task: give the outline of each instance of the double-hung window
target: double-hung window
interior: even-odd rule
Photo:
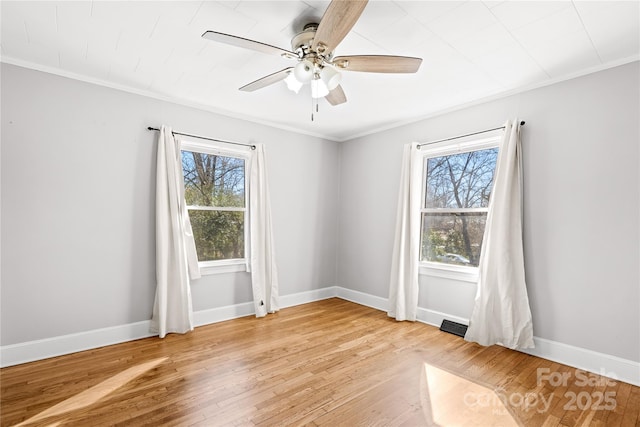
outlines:
[[[441,143],[420,147],[424,153],[421,214],[422,222],[420,259],[423,267],[435,271],[453,273],[476,274],[482,245],[498,152],[499,136],[477,140],[454,143]]]
[[[247,243],[247,182],[246,175],[248,159],[245,153],[227,150],[205,144],[186,141],[181,141],[181,152],[185,191],[185,199],[194,236],[200,269],[205,274],[219,272],[244,271]]]

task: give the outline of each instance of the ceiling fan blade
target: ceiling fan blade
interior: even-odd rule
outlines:
[[[329,94],[325,96],[325,98],[330,104],[334,106],[337,105],[344,103],[347,101],[346,96],[341,86],[339,84],[336,88],[329,92]]]
[[[293,52],[270,45],[260,42],[228,34],[211,31],[207,31],[201,35],[205,39],[226,44],[235,46],[260,52],[267,54],[276,55],[288,58],[299,59],[298,55]]]
[[[290,73],[293,69],[292,66],[284,69],[261,78],[239,88],[239,90],[243,91],[250,92],[260,89],[285,79]]]
[[[355,56],[341,56],[334,58],[332,62],[335,64],[338,69],[349,71],[373,72],[380,73],[413,73],[417,72],[422,62],[421,58],[397,56],[377,55],[357,55]]]
[[[339,43],[340,43],[355,24],[362,13],[367,4],[368,0],[332,0],[325,12],[318,26],[311,48],[321,54],[332,52]]]

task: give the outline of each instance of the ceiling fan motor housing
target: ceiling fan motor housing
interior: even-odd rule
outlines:
[[[292,51],[299,53],[302,59],[308,59],[317,64],[320,65],[325,61],[330,61],[333,56],[333,52],[323,53],[321,58],[319,57],[318,52],[314,52],[310,49],[318,27],[318,23],[309,23],[304,26],[303,31],[294,36],[291,42]]]

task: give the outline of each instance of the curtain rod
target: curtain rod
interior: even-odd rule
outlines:
[[[498,127],[490,129],[480,131],[466,134],[457,136],[424,143],[417,145],[418,150],[419,148],[423,146],[433,144],[440,142],[443,142],[458,139],[465,137],[489,132],[497,130],[503,129],[506,127],[504,126],[500,126],[502,127]],[[522,127],[525,123],[525,121],[521,121],[520,124]]]
[[[256,150],[256,146],[252,144],[248,144],[228,141],[212,138],[197,135],[189,134],[173,131],[172,130],[172,134],[174,134],[202,139],[212,141],[229,144],[244,146],[250,147],[252,150]],[[153,131],[160,131],[160,129],[148,126],[146,130]]]

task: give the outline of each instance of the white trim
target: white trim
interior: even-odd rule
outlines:
[[[240,207],[232,207],[188,205],[186,207],[188,211],[235,212],[243,212],[243,225],[249,224],[249,212],[247,208],[248,204],[249,190],[248,185],[249,181],[247,177],[250,175],[250,153],[218,146],[214,144],[206,144],[200,141],[180,140],[180,152],[197,153],[225,157],[243,161],[243,174],[244,206]],[[249,227],[245,226],[243,235],[244,247],[244,257],[237,259],[226,259],[210,261],[199,261],[198,264],[201,275],[208,275],[239,272],[245,272],[248,270],[247,266],[249,233]]]
[[[227,143],[219,141],[206,140],[206,142],[196,137],[183,136],[178,134],[176,139],[179,141],[181,151],[193,151],[206,154],[223,156],[226,157],[240,158],[246,161],[250,160],[250,146],[248,144],[241,148],[229,147]]]
[[[421,208],[422,213],[436,213],[451,214],[480,213],[488,213],[489,209],[488,207],[482,207],[478,208]]]
[[[55,337],[0,347],[0,367],[5,367],[72,353],[153,336],[149,331],[150,321],[143,321],[130,324]],[[533,337],[537,348],[523,351],[528,354],[598,374],[604,375],[640,387],[640,363],[610,355],[541,338]],[[303,304],[329,298],[336,297],[386,312],[389,299],[337,286],[323,288],[280,297],[282,308]],[[194,325],[200,326],[254,314],[254,307],[252,301],[228,306],[194,312]],[[450,320],[468,325],[468,319],[418,307],[418,321],[438,327],[444,318]]]
[[[475,106],[506,98],[537,89],[542,88],[613,68],[635,62],[640,60],[640,54],[635,54],[628,57],[597,65],[593,67],[573,73],[520,87],[505,90],[499,89],[485,96],[471,101],[454,104],[436,111],[429,113],[420,116],[398,121],[387,125],[376,127],[371,127],[365,131],[335,140],[338,142],[345,142],[397,128],[431,119]]]
[[[388,311],[388,299],[349,289],[340,287],[336,287],[337,291],[336,296],[342,299],[383,311]]]
[[[553,361],[598,374],[635,385],[640,387],[640,363],[614,356],[537,337],[534,337],[535,348],[531,349],[521,350],[522,352]]]
[[[238,304],[194,312],[194,325],[197,327],[224,321],[251,315],[255,314],[254,302],[247,302]],[[325,288],[281,296],[279,298],[280,308],[284,308],[308,303],[329,298],[335,297],[335,286]]]
[[[226,117],[247,121],[258,124],[299,134],[306,135],[335,142],[340,142],[346,140],[318,133],[312,132],[270,121],[246,114],[237,113],[222,109],[179,98],[174,96],[162,95],[148,90],[138,89],[128,86],[108,81],[71,72],[54,67],[43,65],[4,55],[1,56],[0,62],[20,67],[34,70],[100,86],[118,90],[129,93],[188,107],[210,112]]]
[[[476,133],[465,136],[448,138],[438,142],[427,142],[419,143],[419,150],[423,151],[423,157],[430,158],[448,156],[466,153],[474,151],[488,150],[495,148],[499,148],[504,132],[504,128],[498,128],[490,132],[501,133],[490,136],[480,136]]]
[[[207,261],[199,262],[199,267],[201,275],[208,275],[230,273],[243,272],[247,272],[246,259],[240,259],[238,260]]]
[[[326,299],[337,297],[336,291],[337,287],[332,286],[298,293],[281,296],[279,297],[279,301],[280,308],[286,308]]]
[[[0,368],[44,359],[120,343],[150,337],[156,335],[149,332],[152,323],[148,320],[134,323],[71,334],[4,346],[0,346]]]
[[[436,277],[440,277],[448,279],[455,280],[477,284],[479,276],[477,267],[468,267],[442,264],[442,267],[436,263],[426,262],[422,262],[419,267],[419,274]]]
[[[433,118],[478,105],[570,80],[630,63],[640,60],[640,55],[635,54],[628,57],[598,65],[578,72],[513,89],[508,90],[498,89],[493,93],[478,99],[451,105],[430,113],[378,127],[370,127],[368,130],[341,137],[320,133],[311,132],[294,127],[248,115],[209,106],[171,96],[161,95],[147,90],[137,89],[127,86],[75,73],[49,66],[43,65],[4,55],[0,59],[0,63],[4,63],[56,75],[155,99],[202,110],[237,119],[244,120],[278,129],[315,137],[335,142],[344,142]]]
[[[456,316],[420,307],[418,307],[417,314],[417,320],[422,323],[423,323],[440,328],[443,320],[448,320],[466,325],[470,324],[469,323],[469,319]]]
[[[337,292],[336,295],[339,298],[382,311],[388,311],[388,299],[341,287],[336,287]],[[450,320],[468,325],[469,321],[467,319],[419,307],[418,306],[417,315],[417,320],[421,322],[434,326],[439,327],[444,319]]]
[[[149,333],[151,322],[149,320],[139,322],[49,338],[10,345],[0,346],[0,367],[6,367],[49,358],[97,348],[154,336],[157,334]],[[193,319],[196,327],[255,314],[253,301],[238,304],[193,312]],[[328,287],[319,289],[282,296],[280,298],[281,307],[288,307],[334,297],[336,296],[336,287]]]
[[[251,315],[255,313],[255,308],[253,302],[242,303],[233,305],[198,311],[193,313],[194,326],[197,327],[220,322]]]
[[[499,149],[502,135],[482,136],[474,134],[461,137],[457,137],[429,143],[425,143],[422,155],[423,163],[421,184],[421,229],[425,226],[424,220],[425,214],[476,213],[488,213],[489,207],[473,208],[426,208],[426,203],[428,159],[445,156],[451,156],[463,153],[494,149]],[[465,266],[427,261],[421,261],[419,267],[419,274],[440,277],[467,282],[478,282],[478,267]],[[492,132],[502,132],[502,128],[497,128]],[[421,237],[424,231],[421,230]],[[419,144],[419,149],[423,150]]]
[[[210,206],[188,205],[187,208],[188,210],[205,211],[213,211],[234,212],[245,212],[247,208],[243,207],[226,207]]]
[[[525,353],[587,371],[603,375],[638,386],[640,386],[640,363],[610,355],[541,338],[534,337],[535,349],[521,350]],[[388,304],[387,299],[343,288],[337,286],[337,296],[344,299],[379,310],[385,311]],[[439,327],[443,319],[451,320],[459,323],[468,324],[468,319],[419,307],[417,316],[419,321],[428,324]]]
[[[245,263],[241,264],[235,264],[210,266],[200,266],[200,273],[202,276],[206,275],[223,274],[230,273],[245,272],[247,271],[246,264]]]

